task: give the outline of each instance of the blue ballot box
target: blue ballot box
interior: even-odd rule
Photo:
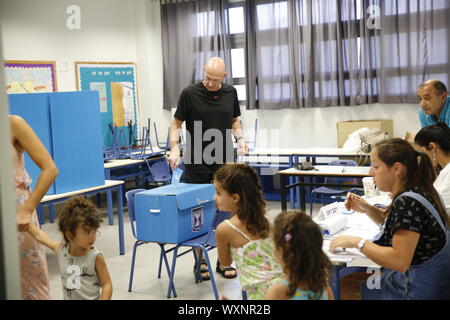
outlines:
[[[168,185],[140,192],[135,195],[136,232],[139,239],[144,241],[170,243],[178,243],[199,236],[208,232],[213,220],[216,208],[213,198],[215,192],[213,184],[190,184],[180,183],[178,184]]]

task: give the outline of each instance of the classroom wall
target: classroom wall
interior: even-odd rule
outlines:
[[[135,0],[131,1],[117,0],[39,0],[17,0],[13,1],[0,1],[0,23],[4,47],[4,60],[53,60],[57,62],[57,79],[59,91],[76,91],[75,61],[121,62],[136,62],[137,66],[139,100],[141,125],[146,125],[148,118],[161,124],[161,132],[170,122],[170,112],[162,110],[162,57],[159,2],[150,0]],[[66,12],[68,5],[78,5],[81,9],[81,30],[67,30],[66,21],[69,16]]]
[[[337,136],[336,123],[341,121],[356,120],[392,119],[394,128],[394,136],[403,138],[406,132],[416,133],[420,128],[418,117],[417,113],[419,109],[419,105],[409,104],[374,104],[352,107],[342,107],[314,108],[294,110],[285,109],[280,111],[266,110],[242,110],[244,127],[252,133],[251,129],[254,125],[254,119],[258,117],[258,132],[263,131],[259,129],[265,129],[266,135],[258,134],[257,147],[269,147],[272,141],[279,141],[279,148],[300,147],[337,147]]]
[[[0,1],[0,20],[5,59],[14,60],[57,60],[57,78],[59,91],[69,91],[76,90],[74,61],[137,62],[137,67],[141,125],[147,125],[147,118],[157,122],[159,135],[165,138],[171,119],[171,112],[162,110],[163,90],[163,74],[159,2],[151,0],[135,0],[131,1],[117,0],[39,0],[17,0],[13,1]],[[384,105],[376,104],[367,106],[319,108],[274,111],[270,110],[246,110],[242,107],[242,119],[244,126],[252,132],[255,116],[259,121],[259,132],[264,134],[259,135],[258,145],[267,147],[276,143],[278,147],[312,147],[316,146],[337,147],[336,122],[349,120],[394,119],[394,135],[403,137],[406,131],[415,133],[420,129],[417,115],[418,105]],[[66,8],[73,3],[81,7],[81,30],[67,30],[66,25]]]

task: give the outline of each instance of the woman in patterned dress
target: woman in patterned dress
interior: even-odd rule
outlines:
[[[14,182],[16,197],[16,221],[19,231],[19,235],[21,278],[21,286],[22,298],[26,300],[33,300],[50,299],[49,293],[48,272],[47,263],[44,248],[26,232],[30,223],[39,226],[36,212],[36,208],[58,174],[58,170],[51,157],[42,143],[32,129],[25,120],[18,116],[9,116],[11,131],[13,163],[14,169]],[[24,152],[26,152],[37,166],[42,170],[33,192],[30,187],[31,180],[24,166]]]

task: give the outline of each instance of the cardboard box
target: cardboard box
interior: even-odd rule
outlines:
[[[171,243],[176,244],[204,234],[208,232],[210,228],[215,214],[216,209],[213,197],[215,192],[213,184],[190,184],[180,183],[178,184],[173,184],[140,192],[135,195],[136,234],[139,239],[145,241],[154,242]]]
[[[337,122],[337,133],[338,147],[341,148],[347,140],[349,135],[359,129],[366,127],[370,129],[375,128],[379,129],[387,133],[389,138],[393,138],[393,120],[357,120],[355,121],[351,121]]]

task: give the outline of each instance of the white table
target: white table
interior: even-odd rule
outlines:
[[[291,168],[298,164],[300,158],[307,158],[304,160],[312,162],[314,165],[318,162],[316,160],[321,157],[328,158],[337,158],[341,157],[357,159],[359,157],[369,157],[369,154],[362,153],[355,151],[349,151],[343,148],[315,147],[310,148],[257,148],[248,152],[246,157],[244,157],[244,161],[250,163],[257,163],[257,165],[262,167],[267,166],[275,167],[284,162],[279,158],[288,158],[286,162],[289,168]],[[295,196],[294,193],[294,189],[290,189],[290,205],[292,209],[294,207],[295,198],[300,199],[300,191],[297,187]],[[289,179],[289,184],[299,183],[298,177],[290,176]]]
[[[340,279],[347,274],[355,272],[366,272],[369,270],[379,270],[381,267],[368,258],[358,250],[353,248],[340,253],[333,253],[329,252],[329,247],[332,239],[339,236],[344,235],[357,236],[371,241],[379,233],[380,229],[366,214],[354,212],[355,213],[343,215],[347,218],[347,228],[344,229],[329,237],[324,237],[322,250],[326,253],[333,265],[332,267],[333,277],[331,284],[334,293],[335,299],[340,299]],[[367,202],[373,205],[376,204],[380,204],[388,206],[392,200],[386,195],[369,198],[365,198]],[[313,220],[317,223],[321,223],[318,217]],[[343,208],[343,203],[339,205]],[[352,266],[348,266],[351,262]]]
[[[51,206],[58,202],[62,202],[73,196],[79,195],[88,196],[86,195],[96,194],[100,192],[106,192],[111,193],[112,190],[117,190],[118,223],[119,241],[119,250],[121,255],[125,254],[124,245],[123,216],[123,204],[122,199],[123,187],[124,181],[118,180],[106,180],[104,185],[71,191],[71,192],[64,193],[44,196],[39,205],[37,209],[39,217],[41,224],[46,220],[43,214],[43,207],[47,205]],[[107,203],[108,211],[108,215],[112,215],[113,211],[112,201],[112,197],[109,197]],[[55,216],[51,217],[52,222],[54,221],[54,217]]]
[[[315,166],[316,170],[303,171],[293,168],[282,170],[277,172],[281,177],[281,193],[282,211],[286,211],[287,207],[286,198],[286,192],[289,188],[300,186],[299,191],[300,209],[304,211],[306,207],[305,202],[305,186],[309,186],[346,187],[362,187],[362,184],[347,184],[343,185],[335,184],[311,182],[306,183],[304,179],[306,177],[326,177],[349,178],[361,178],[369,176],[370,167],[354,166],[337,167],[333,166]],[[286,177],[292,178],[294,177],[299,179],[294,183],[292,183],[292,179],[289,180],[289,184],[286,184]],[[337,169],[341,167],[341,171]]]

